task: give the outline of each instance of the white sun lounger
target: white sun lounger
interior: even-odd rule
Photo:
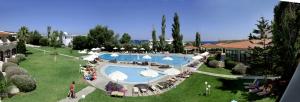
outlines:
[[[135,94],[139,95],[139,89],[137,87],[133,87],[133,94]]]

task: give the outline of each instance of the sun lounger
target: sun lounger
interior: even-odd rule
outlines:
[[[124,92],[114,91],[112,91],[110,95],[113,96],[120,97],[124,97],[125,96]]]
[[[139,89],[137,87],[133,87],[133,94],[139,94]]]
[[[253,85],[259,80],[255,79],[252,83],[242,83],[245,85]]]
[[[161,85],[159,84],[155,85],[160,89],[161,89],[161,90],[165,88]]]
[[[260,83],[259,81],[256,81],[255,84],[251,84],[247,86],[245,86],[245,89],[249,89],[258,88]]]

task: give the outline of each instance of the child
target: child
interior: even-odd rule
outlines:
[[[74,80],[70,86],[70,90],[68,96],[68,97],[75,98],[76,98],[75,91],[75,82]]]

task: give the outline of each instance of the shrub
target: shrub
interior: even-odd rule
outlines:
[[[237,64],[232,70],[232,73],[235,74],[246,74],[248,66],[247,66],[242,63]]]
[[[221,58],[221,53],[217,53],[219,54],[216,54],[215,59],[219,61]]]
[[[20,53],[25,54],[26,52],[26,48],[25,41],[21,40],[20,39],[17,43],[16,50],[17,48],[17,53]]]
[[[208,57],[207,59],[207,63],[208,63],[213,60],[216,60],[215,57]]]
[[[33,78],[28,75],[13,75],[11,78],[11,82],[15,85],[21,90],[19,91],[26,92],[33,91],[36,87],[36,82]]]
[[[15,58],[19,61],[24,61],[26,58],[27,57],[23,54],[17,54]]]
[[[7,92],[6,88],[7,90],[7,82],[2,72],[0,72],[0,94],[1,94],[0,97],[3,97],[1,95],[5,95],[3,94]]]
[[[39,44],[42,46],[48,46],[49,44],[49,42],[47,38],[42,38],[39,40]]]
[[[208,66],[210,67],[214,67],[214,69],[217,65],[218,61],[216,60],[210,60],[212,61],[208,61]]]
[[[14,75],[28,75],[28,73],[25,69],[14,66],[9,66],[11,67],[7,67],[6,72],[6,78],[9,79]]]
[[[7,62],[3,63],[2,67],[2,71],[5,72],[7,67],[12,66],[13,66],[17,67],[18,65],[14,63],[10,62]]]
[[[237,65],[237,62],[230,60],[225,60],[225,68],[227,69],[231,69]]]
[[[16,63],[14,64],[19,64],[20,60],[19,60],[16,58],[10,58],[9,57],[8,62]]]

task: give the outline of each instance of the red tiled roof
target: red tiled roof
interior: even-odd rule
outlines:
[[[235,42],[224,44],[220,44],[218,45],[223,47],[221,48],[226,48],[241,49],[245,49],[257,47],[262,47],[263,45],[263,40],[247,40],[243,41]],[[266,44],[269,44],[271,41],[271,39],[266,39]]]
[[[216,44],[212,44],[208,43],[207,44],[203,44],[202,47],[207,48],[222,48],[222,47]]]
[[[195,49],[199,49],[197,47],[193,46],[185,46],[184,49],[194,50]]]
[[[228,43],[224,43],[210,44],[206,44],[202,45],[202,47],[207,48],[220,48],[235,49],[245,49],[257,47],[263,47],[263,40],[242,40],[244,41],[240,41]],[[271,43],[271,39],[266,39],[265,42],[266,44],[270,44]]]
[[[10,33],[8,32],[0,32],[0,35],[10,35]]]

